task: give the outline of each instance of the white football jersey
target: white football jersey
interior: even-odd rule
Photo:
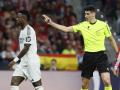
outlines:
[[[21,31],[19,37],[19,41],[20,51],[24,48],[24,44],[31,44],[29,50],[28,51],[23,57],[27,55],[27,56],[36,55],[37,53],[37,47],[36,34],[34,30],[30,25],[26,25],[24,29],[22,30]]]
[[[38,55],[37,54],[37,46],[36,35],[34,30],[30,25],[26,25],[24,29],[22,30],[21,31],[19,37],[20,51],[24,48],[24,44],[31,44],[29,49],[27,53],[22,57],[20,63],[16,66],[12,67],[16,69],[15,70],[13,74],[13,76],[20,76],[26,78],[24,79],[28,79],[32,81],[30,82],[35,82],[39,80],[40,80],[41,76],[40,67],[40,59]]]

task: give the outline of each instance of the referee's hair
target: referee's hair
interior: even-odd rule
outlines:
[[[87,11],[96,12],[96,8],[92,5],[89,5],[85,7],[84,10],[85,11]]]
[[[30,21],[30,13],[26,10],[21,10],[17,13],[21,13],[21,14],[26,16],[28,21]]]

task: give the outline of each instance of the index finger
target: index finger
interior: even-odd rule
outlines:
[[[48,18],[48,16],[44,14],[43,13],[42,17],[47,18]]]

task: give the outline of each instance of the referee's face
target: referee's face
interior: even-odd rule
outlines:
[[[89,11],[85,11],[85,17],[86,21],[91,22],[95,17],[95,12]]]

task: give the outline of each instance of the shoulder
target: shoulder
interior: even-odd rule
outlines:
[[[87,21],[83,21],[78,24],[80,25],[85,25],[89,23]]]
[[[32,32],[32,34],[35,32],[32,26],[28,25],[26,27],[26,31],[29,36]]]
[[[101,20],[97,20],[97,23],[104,26],[108,25],[107,22]]]
[[[26,26],[27,30],[34,31],[33,27],[29,25]]]
[[[88,21],[83,21],[81,22],[80,22],[77,24],[72,26],[83,26],[89,23],[86,22]]]

